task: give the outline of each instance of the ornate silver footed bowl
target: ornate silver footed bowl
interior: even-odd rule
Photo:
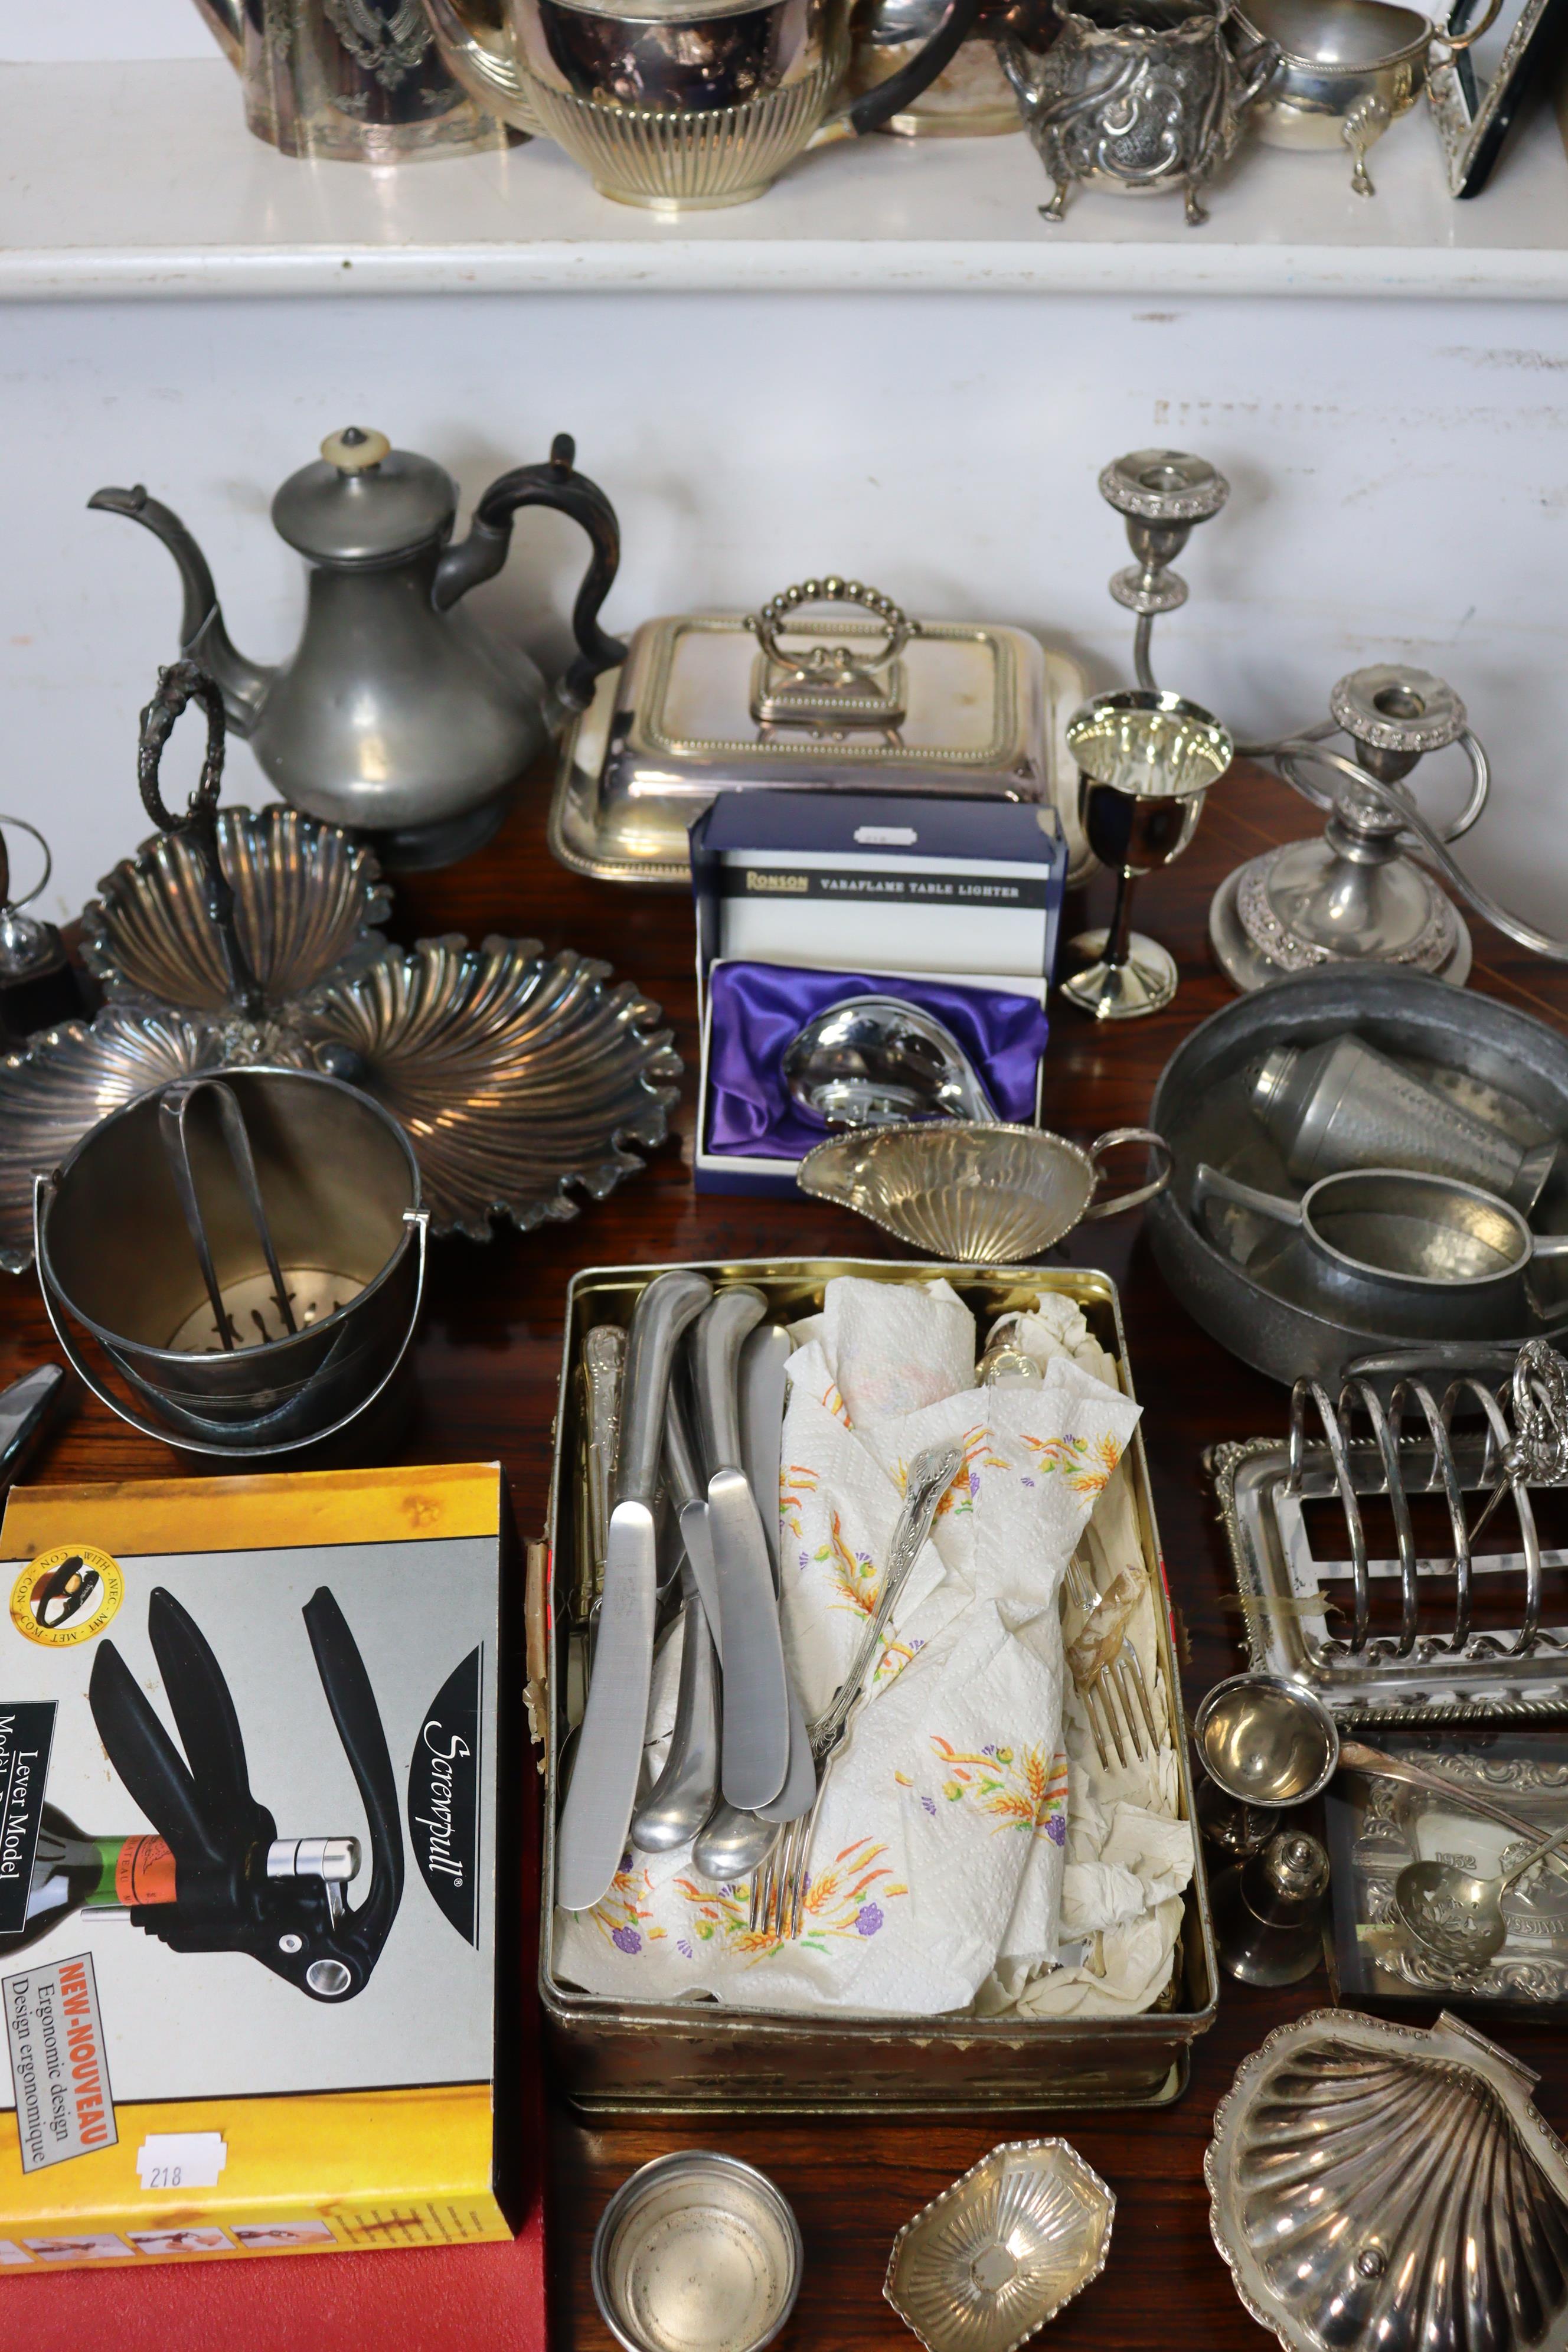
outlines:
[[[1039,53],[1011,32],[999,44],[998,56],[1019,102],[1026,126],[1055,189],[1041,216],[1059,221],[1074,182],[1136,194],[1180,189],[1190,226],[1208,218],[1198,193],[1237,144],[1245,111],[1258,96],[1274,66],[1279,52],[1265,41],[1238,57],[1225,34],[1231,0],[1084,0],[1081,7],[1058,11],[1055,38]]]
[[[345,833],[281,804],[255,813],[238,806],[217,812],[216,830],[219,863],[232,892],[237,931],[268,1012],[274,1014],[343,969],[361,968],[380,951],[392,896],[374,856]],[[113,1002],[154,1004],[198,1013],[223,1013],[230,1004],[230,991],[202,856],[187,833],[156,835],[104,878],[82,915],[82,958]]]
[[[1238,0],[1234,21],[1244,35],[1277,46],[1279,59],[1263,90],[1253,117],[1260,140],[1275,146],[1321,151],[1348,150],[1352,163],[1352,188],[1367,197],[1376,193],[1366,169],[1366,153],[1392,122],[1412,109],[1426,83],[1434,48],[1440,59],[1469,46],[1493,22],[1501,1],[1485,10],[1482,21],[1464,34],[1449,35],[1415,10],[1381,0]]]

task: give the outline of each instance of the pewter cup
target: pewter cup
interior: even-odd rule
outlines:
[[[808,147],[878,129],[900,112],[948,63],[979,15],[980,0],[946,0],[934,30],[907,65],[859,98],[839,103],[850,59],[847,0],[635,0],[624,6],[582,0],[423,0],[449,68],[479,100],[513,126],[551,137],[588,171],[600,193],[616,200],[663,212],[712,208],[754,199]]]
[[[1266,1055],[1253,1084],[1252,1105],[1256,1117],[1284,1155],[1287,1172],[1302,1185],[1349,1169],[1397,1166],[1459,1179],[1498,1193],[1529,1217],[1559,1159],[1561,1144],[1550,1140],[1527,1149],[1351,1034],[1312,1046],[1276,1045]]]
[[[384,163],[501,147],[503,128],[469,99],[442,62],[433,34],[416,0],[196,0],[196,5],[243,82],[247,123],[253,133],[292,157]]]
[[[1087,0],[1082,9],[1061,11],[1056,39],[1041,54],[1010,32],[998,52],[1055,190],[1041,216],[1059,221],[1073,182],[1136,194],[1179,187],[1184,193],[1189,225],[1207,219],[1198,191],[1236,147],[1244,115],[1274,68],[1279,50],[1262,41],[1237,56],[1225,36],[1231,0]]]
[[[1242,37],[1273,45],[1279,57],[1254,116],[1259,136],[1266,143],[1295,149],[1349,150],[1352,162],[1352,189],[1364,196],[1375,193],[1364,162],[1367,152],[1391,123],[1416,103],[1436,50],[1438,62],[1473,43],[1495,20],[1501,0],[1493,0],[1478,23],[1463,34],[1449,35],[1413,9],[1386,4],[1388,0],[1242,0],[1232,19]]]

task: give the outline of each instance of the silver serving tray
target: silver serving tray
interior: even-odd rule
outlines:
[[[908,717],[891,740],[874,729],[821,735],[801,727],[764,730],[750,715],[757,641],[739,614],[700,614],[655,619],[635,631],[625,665],[605,674],[563,741],[547,832],[552,853],[569,868],[601,880],[668,888],[689,887],[689,828],[720,790],[826,789],[1010,798],[1056,806],[1068,839],[1071,879],[1093,866],[1077,821],[1077,770],[1066,749],[1065,727],[1089,690],[1078,663],[1020,629],[983,623],[926,623],[904,647],[899,664]],[[780,635],[787,647],[882,638],[878,624],[837,618],[792,623]]]
[[[1180,2095],[1189,2079],[1191,2047],[1217,2014],[1217,1971],[1201,1843],[1165,2004],[1134,2015],[1076,2019],[952,2016],[913,2019],[728,2010],[711,2002],[638,2003],[584,1993],[556,1976],[553,1953],[555,1825],[561,1797],[574,1583],[579,1549],[584,1401],[579,1368],[586,1330],[601,1322],[628,1323],[638,1294],[663,1266],[586,1268],[568,1286],[547,1541],[531,1558],[531,1711],[544,1748],[544,1826],[540,1986],[556,2077],[576,2105],[590,2113],[824,2114],[1010,2112],[1164,2105]],[[1073,1298],[1132,1393],[1116,1286],[1102,1272],[1062,1266],[1018,1269],[878,1260],[799,1259],[700,1264],[714,1282],[743,1281],[763,1290],[773,1316],[793,1321],[819,1308],[826,1282],[839,1275],[906,1283],[945,1277],[982,1318],[1017,1309],[1048,1289]],[[1146,1461],[1138,1433],[1128,1454],[1147,1571],[1156,1590],[1155,1617],[1184,1819],[1193,1815],[1187,1745]]]

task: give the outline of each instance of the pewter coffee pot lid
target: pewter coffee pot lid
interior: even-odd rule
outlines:
[[[411,452],[393,448],[385,434],[350,425],[322,442],[321,457],[289,477],[274,497],[270,514],[277,530],[291,547],[312,562],[344,568],[372,567],[402,559],[448,535],[457,513],[458,492],[452,478],[437,462]]]

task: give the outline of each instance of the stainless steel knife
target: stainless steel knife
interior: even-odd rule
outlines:
[[[657,1574],[656,1494],[670,1372],[680,1335],[712,1299],[711,1285],[693,1270],[674,1268],[649,1282],[634,1309],[624,1372],[618,1457],[592,1676],[557,1842],[556,1899],[568,1910],[590,1909],[608,1891],[625,1851],[642,1761],[654,1639]]]
[[[720,1606],[700,1459],[686,1410],[680,1365],[672,1378],[666,1421],[666,1477],[687,1548],[687,1559],[704,1605],[703,1612],[715,1654],[721,1665]],[[769,1851],[776,1833],[773,1823],[726,1801],[719,1804],[693,1840],[692,1864],[699,1875],[721,1883],[744,1881]],[[722,1720],[722,1684],[721,1675],[720,1717]]]
[[[721,1631],[719,1591],[708,1522],[704,1475],[695,1436],[689,1418],[680,1366],[678,1362],[669,1385],[665,1416],[665,1459],[666,1479],[686,1555],[705,1609],[716,1654],[722,1664]]]
[[[740,1286],[719,1293],[703,1311],[693,1335],[690,1350],[707,1491],[708,1522],[718,1588],[724,1682],[721,1747],[722,1789],[728,1803],[755,1811],[779,1796],[786,1776],[790,1745],[788,1685],[770,1555],[758,1506],[743,1467],[737,1399],[738,1359],[742,1341],[766,1311],[762,1294]]]
[[[782,1441],[787,1384],[785,1368],[795,1347],[784,1324],[762,1323],[745,1339],[740,1357],[738,1391],[743,1464],[758,1506],[770,1558],[776,1604],[781,1591],[779,1533]],[[780,1823],[798,1819],[809,1810],[816,1797],[817,1776],[804,1713],[785,1656],[789,1726],[789,1758],[784,1784],[778,1795],[759,1810],[763,1820]]]

